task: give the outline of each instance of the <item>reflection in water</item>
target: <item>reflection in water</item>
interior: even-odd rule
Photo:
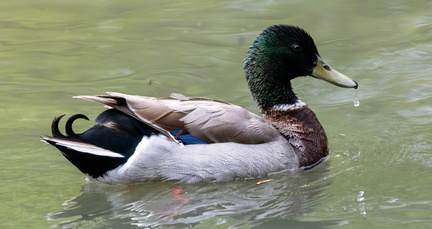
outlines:
[[[357,201],[359,202],[359,206],[360,214],[364,217],[362,218],[366,218],[366,209],[364,201],[365,200],[364,195],[364,191],[360,191],[357,197]]]
[[[264,179],[258,179],[224,183],[204,183],[181,185],[161,182],[157,183],[147,183],[131,186],[114,186],[91,183],[84,184],[82,195],[65,202],[66,207],[62,210],[50,213],[46,218],[57,221],[63,220],[57,227],[73,227],[88,226],[95,227],[108,226],[112,227],[129,225],[133,227],[147,227],[164,225],[191,226],[198,224],[202,221],[216,217],[220,217],[213,224],[222,225],[226,223],[241,225],[258,225],[270,220],[297,220],[306,213],[311,211],[324,197],[322,193],[332,181],[324,179],[327,162],[313,170],[298,174],[284,173],[272,175],[272,180],[258,185],[256,183]]]

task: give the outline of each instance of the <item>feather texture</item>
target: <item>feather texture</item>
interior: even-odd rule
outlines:
[[[111,107],[139,120],[168,135],[171,131],[183,129],[197,138],[208,143],[212,143],[233,142],[247,144],[256,144],[268,142],[280,136],[279,132],[270,124],[266,122],[263,118],[244,109],[238,106],[210,99],[202,98],[192,98],[179,94],[166,98],[156,98],[150,97],[129,95],[118,93],[107,93],[110,95],[90,96],[77,96],[76,98],[99,102],[107,106]]]

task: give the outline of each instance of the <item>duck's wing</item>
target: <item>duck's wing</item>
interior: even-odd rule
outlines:
[[[118,110],[147,124],[164,134],[169,135],[171,131],[177,130],[181,130],[185,133],[189,133],[199,139],[210,143],[233,142],[247,144],[256,144],[268,142],[274,140],[280,136],[279,132],[270,124],[266,122],[263,118],[244,109],[238,106],[211,99],[203,98],[193,98],[178,94],[173,94],[167,98],[159,98],[131,95],[116,93],[108,93],[108,95],[90,96],[76,96],[76,98],[99,102],[111,108]]]

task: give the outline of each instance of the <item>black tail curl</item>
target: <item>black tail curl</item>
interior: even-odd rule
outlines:
[[[58,127],[60,120],[66,115],[64,114],[57,117],[55,117],[52,123],[51,128],[52,133],[53,137],[62,138],[75,138],[82,134],[76,134],[73,130],[72,126],[74,121],[78,119],[84,119],[88,121],[89,121],[89,118],[86,116],[82,114],[76,114],[71,116],[67,121],[65,127],[65,129],[67,136],[63,135],[59,129]]]

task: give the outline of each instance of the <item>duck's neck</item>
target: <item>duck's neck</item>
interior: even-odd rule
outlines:
[[[248,79],[249,87],[256,102],[262,113],[265,111],[270,110],[275,106],[280,106],[295,104],[300,101],[292,89],[291,82],[275,82],[274,78],[271,82],[265,82],[271,77],[253,77],[255,78]]]
[[[322,161],[328,154],[328,145],[326,133],[312,110],[311,110],[302,102],[299,100],[294,104],[276,105],[263,111],[263,117],[277,129],[290,143],[294,148],[299,156],[300,167],[312,167]]]

